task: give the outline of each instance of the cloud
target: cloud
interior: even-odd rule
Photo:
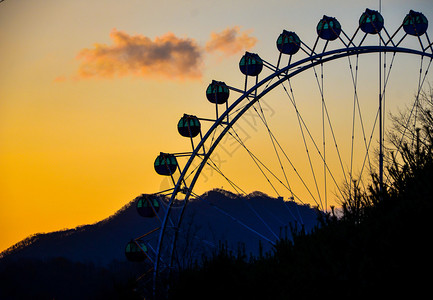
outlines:
[[[250,36],[251,30],[241,32],[239,26],[233,26],[235,27],[225,29],[221,32],[217,33],[211,33],[211,38],[206,44],[206,51],[210,53],[216,52],[220,52],[227,56],[231,56],[252,48],[257,42],[257,38]]]
[[[218,33],[213,32],[205,47],[199,45],[194,39],[177,37],[172,33],[167,33],[153,40],[143,35],[133,35],[114,29],[110,32],[111,45],[95,43],[92,48],[81,49],[76,58],[81,62],[77,74],[73,79],[102,78],[109,78],[129,76],[133,76],[154,79],[183,80],[193,80],[201,78],[204,65],[203,60],[205,53],[218,54],[225,56],[231,56],[249,49],[256,44],[257,39],[250,36],[251,31],[241,31],[239,26],[235,26]],[[53,81],[60,82],[65,80],[65,76],[60,76]]]
[[[176,37],[173,33],[168,33],[153,40],[143,35],[130,35],[124,32],[113,29],[109,36],[112,40],[112,45],[99,44],[95,44],[93,48],[81,50],[77,57],[81,62],[78,72],[78,78],[108,78],[128,76],[132,76],[161,79],[199,79],[202,75],[202,65],[203,49],[192,39]]]

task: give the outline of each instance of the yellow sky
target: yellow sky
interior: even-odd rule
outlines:
[[[168,184],[153,171],[153,161],[159,152],[181,152],[190,150],[190,141],[181,138],[176,131],[177,122],[184,112],[212,118],[215,110],[204,97],[205,88],[213,78],[240,88],[244,85],[237,65],[243,51],[248,48],[276,64],[275,40],[282,29],[294,30],[310,46],[315,42],[315,25],[324,13],[336,16],[349,33],[355,28],[360,15],[366,7],[377,9],[377,1],[326,1],[252,1],[143,1],[139,0],[113,1],[6,0],[0,4],[0,251],[31,234],[69,228],[98,221],[110,215],[141,193],[157,192]],[[429,19],[433,18],[433,4],[429,1],[383,1],[386,26],[395,29],[410,8],[423,12]],[[239,165],[251,164],[248,156],[241,157],[241,151],[228,155],[219,150],[227,172],[244,184],[248,190],[261,185],[255,184],[256,175],[238,173]],[[271,105],[273,122],[282,129],[279,136],[284,140],[285,128],[284,120],[294,117],[293,112],[279,113],[285,109],[284,91],[279,91],[274,97],[282,100]],[[123,69],[121,52],[135,58],[131,44],[147,48],[155,56],[125,61],[130,64]],[[298,80],[296,94],[299,99],[315,98],[320,103],[317,86],[309,86]],[[229,186],[209,169],[202,180],[201,191],[214,187]],[[178,59],[166,64],[160,46],[166,47],[170,41],[172,57],[191,58],[191,63],[184,67]],[[244,123],[244,136],[256,141],[269,137]],[[230,49],[219,46],[230,44],[223,39],[231,32],[245,44],[243,48],[231,42]],[[406,77],[395,75],[394,94],[400,95],[399,83],[407,81]],[[329,79],[327,87],[329,92],[338,88],[340,84]],[[82,76],[83,64],[92,75]],[[200,55],[200,60],[195,62],[191,53]],[[408,60],[407,64],[416,65],[420,60]],[[416,78],[408,94],[413,95]],[[87,60],[78,55],[86,50]],[[345,88],[350,92],[353,87],[346,83]],[[315,82],[310,71],[309,82]],[[148,59],[153,62],[136,64]]]

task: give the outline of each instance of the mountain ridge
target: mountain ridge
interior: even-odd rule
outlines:
[[[257,228],[257,232],[262,232],[274,237],[281,235],[281,228],[285,226],[287,235],[287,226],[291,223],[304,223],[307,230],[316,225],[317,215],[316,211],[308,205],[300,205],[293,202],[271,197],[263,193],[256,191],[245,196],[239,195],[220,189],[215,189],[207,192],[189,202],[184,223],[192,223],[196,226],[198,234],[205,239],[212,237],[215,244],[219,241],[227,241],[235,246],[238,238],[242,237],[250,252],[255,253],[258,244],[250,230],[244,228]],[[5,259],[34,258],[45,260],[58,257],[63,257],[75,262],[94,263],[98,265],[106,265],[114,260],[125,261],[124,248],[129,239],[136,238],[157,227],[159,223],[157,218],[143,218],[139,216],[135,207],[138,197],[126,204],[110,216],[93,224],[78,226],[74,228],[46,233],[37,233],[26,238],[0,253],[0,260]],[[263,217],[258,219],[258,210]],[[301,218],[296,221],[296,214]],[[161,209],[160,214],[164,214]]]

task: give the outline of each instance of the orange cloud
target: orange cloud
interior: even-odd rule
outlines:
[[[168,33],[153,40],[143,35],[130,35],[124,32],[113,29],[109,36],[113,41],[112,45],[99,44],[95,44],[93,48],[80,50],[77,58],[82,61],[78,71],[78,78],[90,78],[94,77],[103,78],[107,78],[127,76],[135,76],[149,78],[178,79],[197,79],[202,77],[202,50],[194,40],[185,38],[178,38],[172,33]]]
[[[239,25],[234,27],[226,29],[219,33],[211,33],[211,37],[206,46],[206,51],[211,53],[216,52],[222,52],[224,55],[229,56],[248,50],[254,46],[257,42],[257,38],[250,36],[251,31],[245,31],[241,33]]]

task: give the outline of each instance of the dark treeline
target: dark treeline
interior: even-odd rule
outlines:
[[[422,95],[417,101],[419,115],[416,128],[409,120],[409,112],[393,117],[394,128],[387,135],[394,146],[394,152],[388,151],[386,158],[388,165],[385,180],[386,186],[381,190],[377,175],[372,174],[372,184],[363,192],[355,181],[350,191],[346,189],[344,200],[340,199],[344,211],[338,218],[332,213],[321,216],[320,224],[309,235],[296,226],[292,228],[293,240],[281,239],[269,253],[255,257],[249,257],[241,250],[235,253],[228,251],[224,245],[210,258],[204,258],[202,262],[183,270],[175,276],[169,294],[169,299],[306,299],[324,297],[351,299],[377,297],[409,296],[413,299],[429,293],[430,280],[433,265],[431,240],[433,207],[433,119],[430,112],[433,106],[432,93]]]
[[[143,266],[127,262],[123,262],[113,261],[109,266],[96,266],[92,263],[74,262],[60,257],[47,260],[22,258],[17,260],[2,260],[0,266],[0,298],[5,300],[14,299],[114,299],[144,299],[138,295],[142,294],[137,286],[137,277],[143,273]]]

